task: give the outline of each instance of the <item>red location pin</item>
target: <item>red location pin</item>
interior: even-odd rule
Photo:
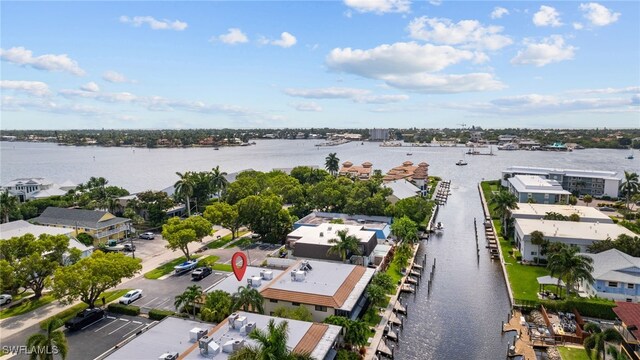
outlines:
[[[232,259],[232,268],[235,275],[238,281],[241,281],[245,273],[247,266],[248,263],[246,255],[242,252],[237,252],[233,254]],[[239,263],[238,259],[242,259],[240,264],[237,263]]]

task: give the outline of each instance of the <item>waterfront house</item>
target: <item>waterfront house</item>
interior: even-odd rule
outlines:
[[[522,256],[522,259],[526,261],[534,261],[534,258],[546,258],[546,256],[538,254],[539,249],[537,245],[531,244],[530,235],[533,231],[541,231],[544,235],[545,239],[551,242],[559,242],[569,245],[576,245],[582,253],[587,251],[587,247],[595,242],[610,239],[615,240],[619,235],[624,234],[630,236],[636,236],[636,234],[625,228],[619,225],[610,223],[595,223],[547,220],[537,219],[525,219],[520,218],[514,220],[515,236],[516,245]]]
[[[301,305],[305,307],[311,312],[314,321],[322,322],[329,316],[333,315],[344,316],[351,319],[356,319],[365,308],[367,301],[365,290],[374,274],[376,269],[355,265],[332,262],[309,260],[304,260],[296,263],[271,281],[260,291],[264,299],[264,306],[265,312],[270,314],[278,307],[293,309]]]
[[[580,222],[598,223],[613,223],[613,221],[610,217],[594,207],[582,206],[577,206],[566,204],[549,204],[527,203],[519,203],[517,209],[510,209],[511,217],[515,219],[542,219],[549,213],[555,213],[567,217],[575,214],[580,217]]]
[[[332,213],[315,211],[295,222],[293,225],[294,230],[302,226],[306,226],[315,227],[324,223],[338,223],[348,225],[352,225],[361,226],[363,230],[375,231],[378,242],[383,242],[389,236],[391,231],[390,226],[392,222],[392,217],[361,215],[352,215],[341,213]]]
[[[369,180],[373,174],[372,163],[368,162],[364,162],[361,166],[355,166],[351,161],[347,161],[342,164],[342,166],[339,171],[339,175],[343,176],[347,176],[354,179],[365,180]]]
[[[619,301],[636,302],[640,302],[640,258],[631,256],[616,249],[609,250],[595,254],[586,253],[582,254],[593,259],[593,270],[592,275],[594,279],[593,283],[583,282],[581,285],[589,295]]]
[[[285,320],[288,325],[288,335],[286,345],[293,353],[302,354],[307,353],[314,359],[330,360],[334,359],[337,353],[337,347],[342,335],[342,327],[334,325],[315,323],[275,317],[241,311],[237,311],[224,320],[217,324],[208,323],[200,321],[169,316],[151,325],[148,329],[124,344],[111,349],[107,354],[106,359],[112,360],[147,359],[208,359],[221,360],[228,359],[231,354],[245,346],[257,346],[257,342],[248,336],[253,329],[267,330],[267,326],[270,320],[274,320],[277,325]]]
[[[54,236],[59,235],[63,235],[69,237],[69,248],[75,248],[81,251],[81,258],[90,256],[94,249],[94,246],[87,246],[81,243],[73,237],[73,230],[71,229],[35,225],[23,220],[8,222],[9,223],[0,224],[0,240],[6,240],[15,237],[19,237],[30,234],[37,238],[41,235],[45,234]],[[63,255],[63,259],[66,263],[68,257],[68,253]]]
[[[405,161],[400,165],[389,170],[383,178],[383,182],[389,182],[397,180],[405,179],[412,182],[423,190],[426,190],[426,186],[428,182],[428,169],[429,165],[425,162],[421,162],[416,167],[412,161]]]
[[[624,302],[616,302],[617,306],[612,309],[620,321],[614,325],[615,329],[619,332],[623,339],[620,350],[627,355],[627,357],[633,360],[640,360],[640,304]]]
[[[546,179],[542,177],[533,175],[517,175],[508,179],[508,190],[517,197],[519,203],[525,203],[530,202],[546,204],[568,204],[569,197],[571,193],[563,189],[557,181]]]
[[[71,209],[52,207],[48,207],[40,216],[30,220],[32,223],[60,228],[71,229],[74,237],[81,233],[86,233],[92,236],[97,243],[104,242],[110,240],[119,240],[127,237],[130,230],[131,219],[118,217],[106,211],[89,210],[79,209]]]
[[[619,187],[623,177],[618,173],[610,171],[581,170],[518,166],[511,166],[502,171],[502,186],[508,186],[508,178],[518,175],[535,175],[540,176],[546,179],[554,180],[561,184],[562,188],[576,195],[590,195],[596,197],[600,197],[607,196],[616,199],[619,195]]]
[[[391,189],[393,193],[386,199],[395,204],[397,201],[417,196],[421,196],[423,194],[423,190],[416,186],[412,183],[405,179],[400,180],[396,180],[388,182],[382,184],[383,187]]]
[[[70,190],[75,189],[77,185],[68,180],[61,184],[56,184],[51,181],[44,178],[17,178],[0,186],[0,191],[7,191],[12,195],[17,197],[21,203],[33,199],[41,199],[53,196],[61,196],[66,194]]]

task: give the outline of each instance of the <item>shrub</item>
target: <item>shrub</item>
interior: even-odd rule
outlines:
[[[70,319],[74,317],[80,312],[89,307],[84,303],[80,303],[69,308],[40,322],[40,328],[44,330],[48,328],[48,323],[56,319],[60,319],[63,323]]]
[[[137,306],[118,304],[120,303],[113,303],[108,305],[108,311],[114,313],[136,316],[140,314],[140,308]]]
[[[81,233],[76,236],[76,239],[83,244],[87,246],[89,246],[93,245],[94,238],[90,235],[86,233]]]
[[[168,316],[171,316],[175,314],[173,311],[157,309],[151,309],[148,314],[149,315],[149,319],[154,320],[161,320]]]

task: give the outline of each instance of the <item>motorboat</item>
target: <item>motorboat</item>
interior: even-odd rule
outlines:
[[[407,156],[411,156],[413,154],[411,153],[406,153]]]
[[[442,223],[440,222],[439,221],[436,225],[435,229],[438,231],[443,231],[444,229],[444,227]]]
[[[458,160],[460,161],[456,162],[456,165],[461,166],[467,165],[467,162],[463,160]]]
[[[182,273],[193,269],[197,267],[198,261],[196,260],[190,260],[182,263],[173,267],[176,273]]]

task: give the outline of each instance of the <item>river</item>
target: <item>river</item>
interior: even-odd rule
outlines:
[[[322,165],[328,152],[335,152],[342,162],[348,160],[356,164],[369,161],[376,167],[385,171],[408,160],[418,163],[424,161],[430,165],[428,173],[451,181],[451,195],[447,204],[442,207],[438,219],[446,226],[442,237],[433,237],[423,246],[419,256],[426,250],[428,267],[436,257],[437,263],[431,294],[427,296],[426,279],[416,295],[406,297],[410,313],[404,327],[396,354],[396,359],[503,359],[509,336],[502,336],[500,329],[501,320],[506,318],[509,308],[506,288],[499,264],[491,260],[481,239],[480,259],[476,257],[473,217],[481,227],[483,216],[477,189],[479,180],[500,178],[502,168],[512,165],[639,172],[638,160],[626,160],[626,151],[590,149],[564,153],[552,152],[495,151],[497,156],[464,156],[465,148],[424,147],[383,148],[377,143],[350,143],[334,147],[316,147],[317,140],[256,140],[256,146],[225,148],[216,151],[211,148],[164,149],[72,147],[43,143],[0,142],[0,184],[21,177],[45,177],[57,182],[65,181],[84,182],[91,176],[104,177],[113,185],[121,186],[132,192],[168,187],[177,180],[176,172],[209,170],[218,164],[223,171],[232,172],[250,168],[263,171],[300,165]],[[468,166],[455,166],[455,162],[464,158]]]

